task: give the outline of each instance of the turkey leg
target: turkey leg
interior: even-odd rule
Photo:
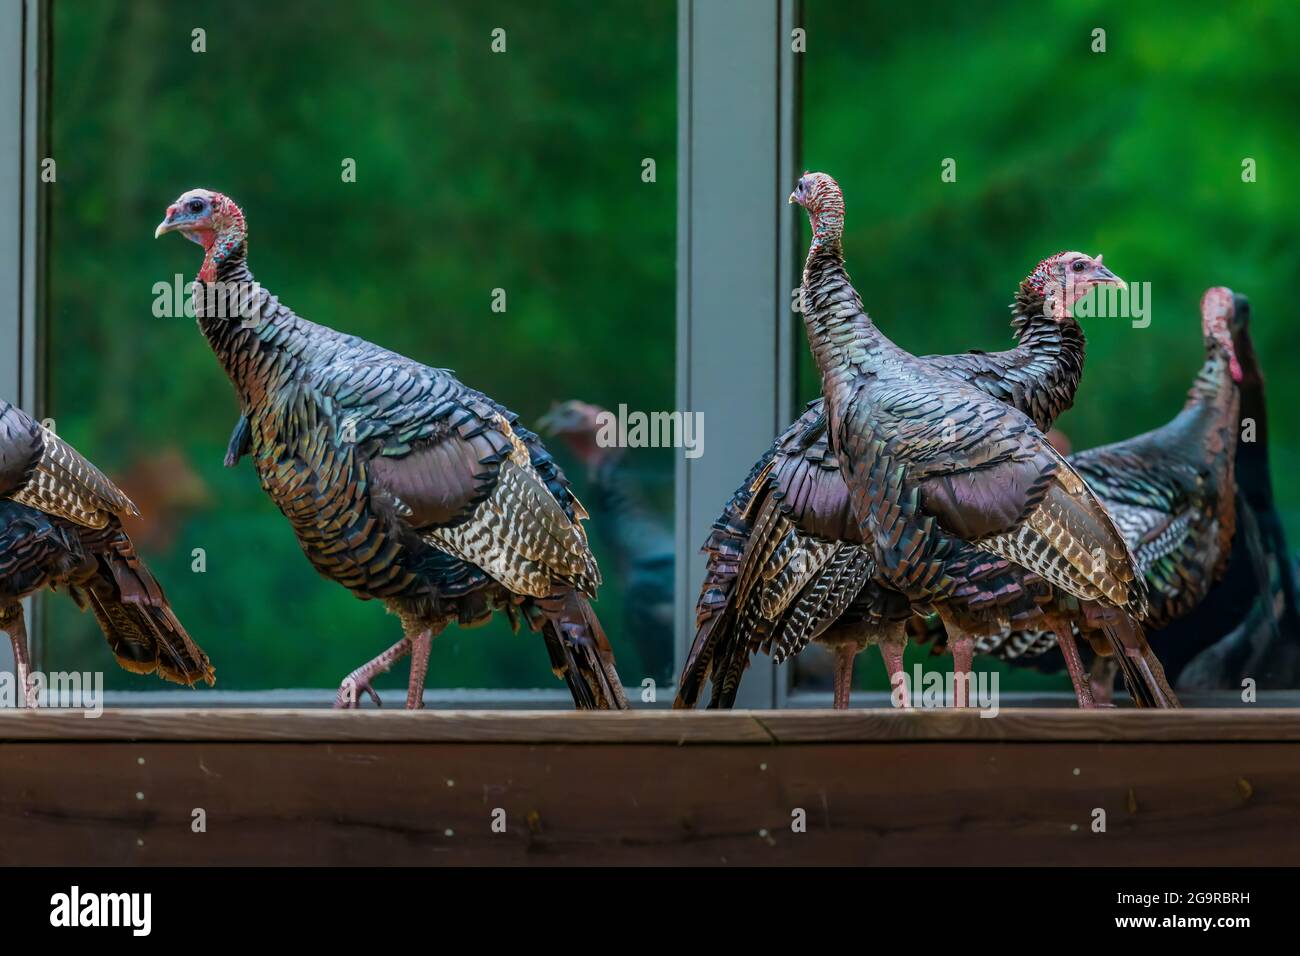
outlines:
[[[430,650],[434,632],[431,628],[426,628],[410,639],[412,653],[406,708],[411,710],[423,708],[423,696],[425,680],[429,661]]]
[[[24,614],[21,603],[0,610],[0,628],[7,632],[11,641],[15,662],[15,674],[18,690],[18,706],[32,708],[37,707],[37,701],[29,686],[30,670]]]
[[[412,650],[411,638],[404,636],[400,641],[367,663],[353,671],[341,684],[337,694],[334,709],[358,709],[360,705],[360,694],[363,690],[372,698],[377,706],[382,706],[382,702],[371,684],[372,678],[386,672]],[[427,668],[427,648],[425,663]]]
[[[890,681],[891,701],[895,688],[903,688],[902,708],[911,708],[910,689],[907,684],[903,666],[904,653],[906,646],[906,636],[905,629],[901,627],[897,631],[893,631],[879,639],[878,644]]]
[[[941,608],[937,610],[949,636],[948,649],[953,657],[954,697],[953,707],[964,708],[969,706],[970,683],[973,678],[973,658],[974,638],[960,627],[954,617]]]
[[[948,644],[953,657],[954,691],[954,708],[969,708],[969,690],[970,681],[973,676],[973,650],[974,640],[970,635],[953,628],[950,622],[945,622],[949,630],[950,638]]]
[[[852,642],[845,641],[835,648],[834,702],[833,706],[835,710],[848,709],[851,689],[854,661],[858,651],[857,645]]]
[[[1079,709],[1095,709],[1097,705],[1093,697],[1088,676],[1085,672],[1071,626],[1067,623],[1052,621],[1051,626],[1058,639],[1058,644],[1064,658],[1076,695]]]

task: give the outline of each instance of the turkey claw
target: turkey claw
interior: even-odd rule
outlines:
[[[382,701],[368,679],[359,679],[354,676],[349,676],[342,682],[337,693],[333,709],[360,709],[360,691],[364,691],[374,702],[376,706],[382,708]]]

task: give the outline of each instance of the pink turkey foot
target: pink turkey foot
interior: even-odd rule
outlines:
[[[356,669],[344,679],[339,688],[334,705],[334,709],[359,709],[361,692],[367,693],[378,707],[382,707],[382,702],[371,684],[373,678],[388,671],[395,663],[412,651],[412,641],[404,636],[400,641],[364,665]]]
[[[1076,695],[1079,709],[1096,709],[1097,705],[1093,697],[1088,677],[1085,672],[1071,626],[1067,623],[1053,623],[1053,629],[1058,639],[1058,645],[1064,658]]]
[[[31,681],[30,676],[22,679],[24,706],[29,709],[35,709],[39,707],[39,702],[37,692]]]
[[[838,645],[835,650],[834,698],[833,708],[838,710],[848,709],[850,697],[854,662],[858,649],[853,643],[845,642]]]

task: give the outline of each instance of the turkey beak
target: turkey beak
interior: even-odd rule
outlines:
[[[155,234],[156,239],[169,232],[173,231],[177,228],[177,224],[168,216],[156,227]]]
[[[797,200],[796,199],[796,193],[792,191],[788,198],[788,204],[795,204]]]
[[[1095,283],[1108,283],[1117,285],[1121,289],[1127,289],[1126,283],[1105,266],[1101,265],[1097,265],[1093,271],[1093,278]]]

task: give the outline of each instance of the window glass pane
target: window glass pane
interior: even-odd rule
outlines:
[[[198,247],[152,233],[171,201],[190,186],[218,188],[239,202],[249,221],[251,266],[259,281],[305,318],[353,333],[456,375],[511,408],[531,427],[553,402],[570,399],[647,411],[675,406],[676,4],[671,0],[604,3],[600,17],[581,2],[319,4],[230,1],[218,9],[119,1],[54,4],[51,139],[58,180],[51,188],[47,392],[59,432],[122,483],[146,515],[128,527],[192,635],[212,655],[221,688],[329,687],[399,638],[398,621],[314,572],[247,461],[223,469],[222,457],[238,412],[233,391],[191,318],[155,317],[156,283],[188,284],[203,257]],[[619,548],[642,548],[647,535],[621,536],[586,468],[558,439],[547,439],[594,516],[587,525],[606,580],[597,605],[627,683],[670,674],[671,633],[630,634]],[[433,645],[429,687],[549,688],[561,692],[540,639],[499,619],[478,630],[448,629]],[[45,666],[104,670],[110,688],[155,689],[164,685],[116,669],[92,617],[58,594],[46,601]],[[621,469],[653,528],[672,529],[672,451],[628,449]],[[671,605],[670,565],[637,586]],[[405,686],[405,663],[385,686]]]
[[[1293,91],[1300,76],[1292,41],[1300,29],[1300,11],[1292,4],[1262,4],[1249,9],[1205,7],[1188,16],[1182,3],[1110,5],[1104,18],[1066,2],[895,4],[805,0],[808,52],[802,61],[802,168],[831,172],[845,189],[847,266],[869,312],[891,338],[915,354],[1010,348],[1007,306],[1020,280],[1043,257],[1068,248],[1104,254],[1107,265],[1149,295],[1150,326],[1135,329],[1127,318],[1085,318],[1088,361],[1077,403],[1058,423],[1077,450],[1122,439],[1165,423],[1178,411],[1203,357],[1197,304],[1205,287],[1224,283],[1252,300],[1252,333],[1267,376],[1270,455],[1277,499],[1293,545],[1300,533],[1300,484],[1283,480],[1300,461],[1300,419],[1289,413],[1300,398],[1290,296],[1300,268],[1293,251],[1300,196],[1288,171],[1300,164]],[[1003,688],[1069,687],[1068,680],[1016,669]],[[804,347],[799,391],[807,399],[820,391],[816,371]],[[877,653],[860,669],[873,688],[887,687]],[[801,685],[824,684],[829,670],[809,659]],[[1257,182],[1242,182],[1246,157],[1257,162]],[[955,182],[941,181],[945,159],[955,160]],[[1095,28],[1105,28],[1105,52],[1093,52]]]

